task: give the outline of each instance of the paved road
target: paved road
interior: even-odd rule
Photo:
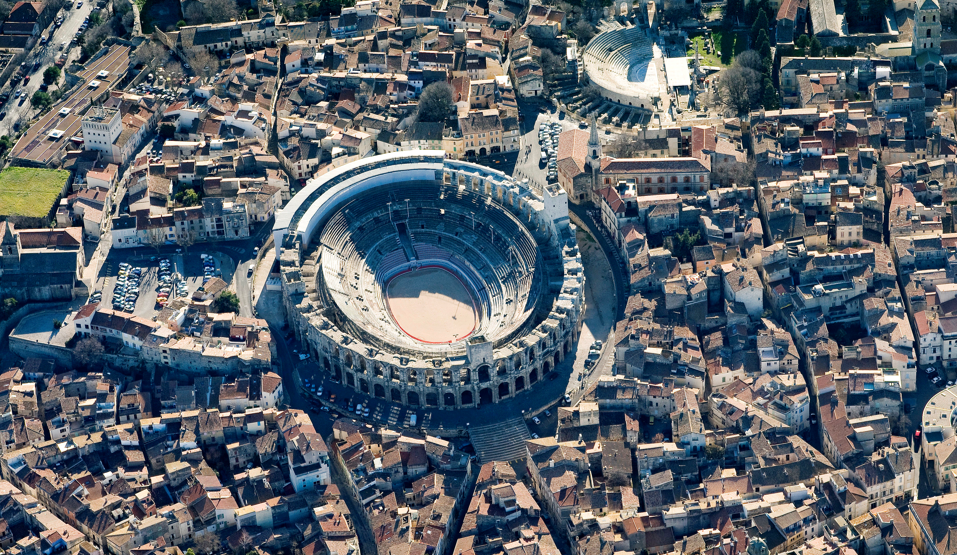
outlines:
[[[65,18],[63,24],[54,31],[53,39],[45,45],[37,44],[33,51],[25,60],[29,68],[37,61],[41,63],[38,69],[30,73],[30,81],[26,83],[20,83],[16,86],[4,88],[11,93],[11,97],[1,109],[7,112],[7,116],[0,122],[0,135],[14,135],[13,127],[16,122],[27,123],[36,112],[31,106],[29,100],[43,82],[42,75],[46,68],[54,64],[61,52],[60,48],[61,42],[66,42],[68,49],[70,42],[82,24],[84,19],[90,15],[92,8],[90,2],[84,2],[83,6],[79,9],[72,8],[61,11]],[[22,88],[24,94],[18,99],[13,98],[12,94],[18,88]],[[70,51],[72,59],[79,55],[79,48],[75,46]],[[44,36],[53,28],[52,24],[43,31]]]
[[[240,301],[240,315],[244,317],[254,317],[252,294],[252,277],[250,270],[255,267],[257,256],[254,249],[264,243],[272,229],[272,220],[261,224],[260,228],[252,234],[248,242],[250,246],[248,251],[242,253],[242,259],[236,266],[236,271],[233,279],[233,283]]]

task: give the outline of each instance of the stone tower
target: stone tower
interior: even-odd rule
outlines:
[[[10,222],[0,222],[0,251],[2,251],[2,256],[0,256],[0,274],[4,270],[19,270],[20,256],[20,246],[19,235],[14,232],[14,225]]]
[[[588,151],[588,155],[586,161],[589,165],[597,166],[602,156],[602,149],[600,140],[598,134],[596,119],[593,111],[590,117],[590,135],[587,147]]]
[[[941,57],[941,34],[940,5],[938,0],[918,0],[916,6],[912,45],[912,55],[915,68],[923,74],[925,85],[936,86],[939,91],[946,91],[947,75],[947,70]]]
[[[941,35],[940,6],[937,0],[918,0],[914,18],[912,50],[912,55],[916,57],[924,53],[930,53],[939,56]]]

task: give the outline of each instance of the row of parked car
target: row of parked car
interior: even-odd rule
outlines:
[[[113,303],[114,309],[129,312],[134,311],[139,294],[139,289],[140,279],[143,271],[142,268],[135,267],[124,262],[119,264],[119,269],[113,295]]]
[[[166,257],[158,259],[159,266],[157,292],[157,304],[164,306],[168,303],[170,299],[178,296],[183,297],[188,296],[188,290],[184,281],[174,279],[172,268],[170,261]],[[175,288],[175,296],[173,293]]]
[[[548,181],[553,181],[557,180],[557,150],[559,141],[559,137],[562,130],[561,124],[544,122],[540,124],[539,133],[539,139],[541,147],[541,162],[547,165],[548,173]]]

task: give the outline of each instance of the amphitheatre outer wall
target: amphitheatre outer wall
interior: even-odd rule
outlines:
[[[277,217],[273,236],[281,247],[280,260],[284,306],[290,326],[328,377],[365,394],[412,406],[454,409],[504,402],[532,388],[574,349],[581,329],[584,275],[564,192],[554,188],[538,193],[502,173],[480,165],[445,159],[442,151],[416,151],[381,155],[353,162],[311,181]],[[482,199],[489,214],[499,213],[521,223],[537,244],[538,254],[527,278],[541,284],[535,298],[529,298],[526,320],[503,337],[495,337],[496,313],[487,306],[477,307],[482,321],[474,336],[446,345],[432,345],[412,340],[403,342],[368,325],[361,326],[350,320],[358,314],[342,304],[341,291],[334,300],[323,277],[327,272],[321,259],[330,252],[320,241],[324,228],[357,195],[390,189],[400,199],[404,186],[430,181],[444,194],[457,192]],[[492,221],[460,221],[459,226],[482,228],[496,237]],[[507,265],[494,266],[495,272],[480,275],[507,275]],[[501,309],[515,299],[491,299]],[[450,222],[445,237],[453,239]],[[368,268],[369,275],[374,275],[376,268]],[[424,228],[422,235],[436,231]]]

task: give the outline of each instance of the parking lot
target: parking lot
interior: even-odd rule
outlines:
[[[140,317],[151,318],[163,307],[156,302],[161,297],[161,280],[164,276],[169,275],[169,295],[179,297],[190,296],[203,285],[207,277],[219,277],[228,283],[231,281],[235,263],[228,257],[219,253],[206,253],[194,248],[188,253],[174,253],[159,255],[146,255],[141,252],[134,255],[127,255],[121,251],[113,251],[100,270],[95,289],[90,300],[95,303],[98,293],[102,307],[129,312]],[[130,296],[134,287],[139,288],[132,305],[114,306],[113,302],[118,282],[122,285],[123,280],[119,274],[126,269],[126,288],[122,295]],[[177,287],[173,278],[177,275],[182,276],[185,287]],[[208,254],[212,266],[204,265],[203,254]],[[132,278],[136,269],[140,269],[138,280]],[[168,268],[162,268],[161,260],[168,260]]]

